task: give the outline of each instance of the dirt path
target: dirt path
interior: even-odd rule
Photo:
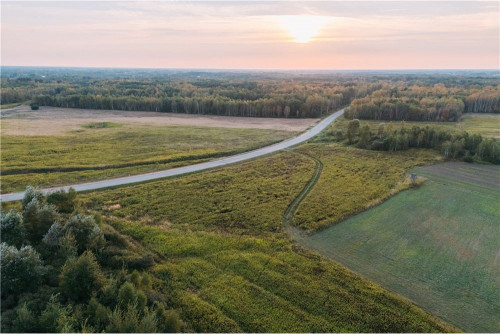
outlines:
[[[306,184],[299,194],[293,199],[285,211],[283,215],[282,221],[283,227],[288,234],[294,239],[299,238],[304,235],[304,231],[297,227],[293,226],[293,219],[296,212],[300,204],[307,196],[316,184],[320,177],[322,172],[323,167],[323,163],[319,160],[309,155],[302,153],[294,152],[294,153],[303,155],[315,162],[315,168],[313,174],[311,178]]]

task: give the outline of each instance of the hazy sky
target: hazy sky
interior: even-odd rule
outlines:
[[[78,2],[74,1],[56,2],[11,2],[1,0],[1,65],[83,66],[100,67],[133,67],[249,69],[426,69],[499,68],[499,2],[338,2],[175,2]]]

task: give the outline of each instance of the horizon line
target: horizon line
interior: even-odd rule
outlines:
[[[338,71],[342,72],[359,71],[500,71],[500,68],[362,68],[340,69],[330,68],[312,69],[302,68],[294,69],[264,68],[221,68],[199,67],[123,67],[101,66],[63,66],[41,65],[0,65],[0,68],[16,67],[23,68],[55,68],[78,69],[105,69],[118,70],[122,69],[135,70],[172,70],[195,71],[244,71],[267,72],[293,72],[302,71],[306,72],[329,71]]]

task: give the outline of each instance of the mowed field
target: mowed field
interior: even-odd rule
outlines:
[[[1,163],[2,175],[2,193],[24,189],[27,184],[39,186],[55,186],[103,179],[183,166],[201,162],[254,149],[283,140],[306,128],[317,120],[291,120],[263,119],[253,120],[224,117],[184,115],[158,115],[158,113],[120,112],[95,111],[54,108],[43,108],[39,111],[28,111],[23,107],[2,111],[2,159]]]
[[[281,224],[283,215],[288,205],[301,191],[313,174],[316,161],[302,154],[292,152],[285,152],[224,168],[186,176],[113,189],[81,194],[83,209],[102,213],[104,221],[162,259],[151,271],[157,281],[156,288],[171,296],[171,303],[194,331],[209,332],[429,332],[457,331],[408,302],[359,277],[331,261],[294,244],[286,235]],[[347,155],[348,150],[337,153]]]
[[[410,299],[427,310],[467,331],[480,332],[498,332],[500,328],[500,294],[498,288],[500,281],[499,255],[500,251],[500,168],[496,166],[459,163],[446,163],[415,169],[416,174],[429,178],[418,190],[404,191],[378,206],[310,236],[302,236],[300,243],[327,256],[385,287]]]

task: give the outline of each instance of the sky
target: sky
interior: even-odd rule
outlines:
[[[418,2],[400,1],[396,2],[382,1],[357,2],[337,1],[321,2],[301,1],[257,2],[253,1],[233,2],[102,1],[98,2],[83,1],[31,2],[1,0],[1,66],[120,67],[139,68],[279,69],[290,70],[339,69],[499,69],[499,2],[475,1]]]

